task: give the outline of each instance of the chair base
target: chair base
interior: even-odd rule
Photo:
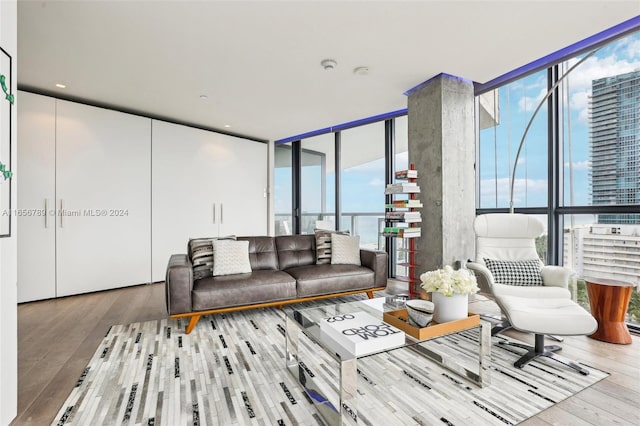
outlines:
[[[542,356],[552,359],[568,366],[576,370],[583,375],[589,375],[589,371],[569,359],[554,353],[562,349],[559,345],[544,345],[544,335],[539,334],[535,334],[535,344],[534,348],[529,345],[505,341],[501,341],[500,344],[506,344],[527,350],[528,352],[515,362],[514,366],[518,368],[522,368],[533,359]]]

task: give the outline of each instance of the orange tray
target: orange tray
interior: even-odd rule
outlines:
[[[476,326],[480,324],[480,315],[469,313],[467,318],[465,318],[440,324],[433,322],[426,327],[421,328],[413,326],[408,323],[408,316],[406,308],[392,311],[384,312],[383,317],[383,321],[402,330],[407,334],[419,340],[424,340],[441,336]]]

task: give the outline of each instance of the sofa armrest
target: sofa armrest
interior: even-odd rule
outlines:
[[[475,274],[478,285],[480,289],[480,293],[487,294],[493,294],[494,281],[492,273],[485,266],[481,264],[476,262],[468,261],[466,267],[470,270]]]
[[[360,249],[360,255],[361,265],[373,270],[374,272],[374,287],[382,287],[387,285],[388,273],[388,257],[387,252],[364,249]]]
[[[167,311],[171,315],[175,314],[192,312],[192,298],[191,294],[193,287],[193,271],[191,262],[186,254],[176,254],[171,256],[167,268],[165,286]]]

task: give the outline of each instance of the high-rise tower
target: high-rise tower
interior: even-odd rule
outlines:
[[[598,79],[592,81],[592,95],[590,105],[590,120],[591,196],[593,205],[620,205],[640,203],[640,70],[629,73]],[[607,224],[640,224],[640,214],[598,214],[598,223]]]

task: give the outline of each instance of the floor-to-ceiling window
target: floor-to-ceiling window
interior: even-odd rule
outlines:
[[[301,234],[313,233],[315,228],[330,229],[335,229],[335,142],[334,133],[325,134],[301,140],[301,154],[300,158],[301,172]]]
[[[275,232],[276,235],[291,235],[293,232],[292,201],[292,148],[291,143],[274,146],[274,198]]]
[[[547,91],[547,71],[543,70],[482,95],[479,104],[481,112],[479,150],[479,208],[500,208],[509,207],[512,198],[515,207],[543,207],[547,205],[547,107],[544,101],[535,118],[529,123],[533,113],[539,106]],[[529,124],[529,128],[516,163],[516,157],[520,143]],[[516,168],[513,183],[513,198],[511,194],[511,187],[514,164]]]
[[[381,121],[353,128],[340,132],[340,141],[341,153],[340,157],[341,169],[340,185],[341,203],[341,224],[340,229],[349,230],[351,234],[360,236],[360,247],[383,249],[380,245],[380,233],[383,226],[385,198],[384,194],[385,182],[385,122]]]
[[[630,282],[636,286],[628,311],[629,322],[640,325],[640,33],[634,33],[605,45],[570,72],[562,81],[560,95],[564,158],[562,206],[581,208],[586,214],[564,214],[564,262],[581,276],[611,279]],[[559,64],[564,74],[583,58],[585,54]],[[631,210],[605,211],[608,207],[626,206]]]
[[[517,166],[513,198],[516,209],[525,213],[536,214],[546,213],[544,221],[555,226],[555,230],[546,235],[548,251],[556,254],[557,261],[575,270],[578,277],[602,278],[630,282],[636,286],[628,311],[628,322],[638,325],[640,321],[640,33],[636,32],[599,47],[594,53],[587,52],[513,82],[483,93],[477,104],[480,110],[480,150],[478,170],[479,212],[504,211],[508,206],[515,152],[525,129],[541,99],[550,94],[531,123]],[[577,299],[587,306],[584,284],[580,281],[575,293]],[[554,258],[540,253],[542,258]],[[558,86],[550,93],[548,88]]]

